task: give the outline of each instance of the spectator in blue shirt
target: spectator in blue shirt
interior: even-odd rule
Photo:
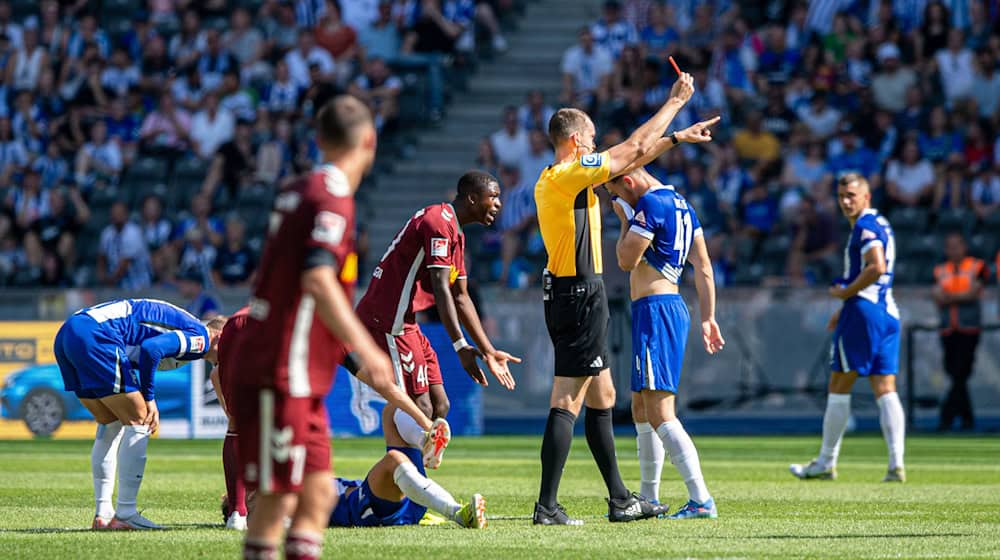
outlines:
[[[847,171],[856,171],[868,178],[878,172],[881,166],[878,158],[874,152],[868,148],[861,142],[850,123],[844,123],[841,127],[839,138],[841,145],[841,153],[829,161],[830,170],[835,176]]]
[[[201,320],[207,320],[221,313],[221,305],[218,299],[204,289],[203,280],[201,272],[195,269],[187,269],[180,272],[178,279],[178,288],[182,296],[187,302],[184,309]]]

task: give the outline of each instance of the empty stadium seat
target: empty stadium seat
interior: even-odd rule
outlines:
[[[939,210],[937,215],[936,228],[938,232],[958,231],[967,232],[971,230],[975,223],[975,214],[966,208],[950,208]]]
[[[922,208],[897,208],[889,213],[889,220],[894,230],[905,232],[921,232],[926,229],[928,222],[928,211]]]

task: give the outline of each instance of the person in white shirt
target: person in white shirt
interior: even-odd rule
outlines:
[[[961,29],[954,28],[950,31],[948,37],[948,47],[937,52],[935,56],[935,61],[945,96],[949,105],[953,105],[957,101],[969,97],[972,93],[975,73],[974,68],[974,57],[972,52],[964,46],[964,35]]]
[[[204,99],[204,109],[193,116],[190,135],[194,145],[194,151],[201,159],[208,160],[213,158],[219,146],[232,139],[235,127],[235,118],[232,112],[220,107],[219,96],[214,92],[210,92]]]
[[[530,151],[530,142],[528,134],[519,124],[517,107],[509,106],[504,109],[503,118],[503,128],[493,133],[490,138],[493,149],[501,166],[519,167],[522,161]]]
[[[241,86],[240,72],[236,69],[231,69],[224,74],[221,90],[221,95],[220,106],[230,112],[238,118],[248,120],[253,120],[256,115],[256,109],[254,100]]]
[[[324,79],[330,79],[335,76],[335,62],[329,52],[315,45],[314,37],[311,31],[305,30],[299,32],[297,48],[291,50],[285,55],[284,59],[287,64],[291,78],[300,88],[305,89],[311,85],[311,79],[309,73],[309,64],[317,64]]]
[[[91,128],[90,142],[86,143],[77,154],[75,170],[77,183],[82,189],[86,190],[99,184],[112,185],[117,183],[124,164],[120,148],[116,141],[108,138],[107,125],[102,119],[94,123]]]
[[[122,48],[117,48],[112,52],[111,64],[103,69],[101,76],[101,85],[111,90],[119,97],[124,96],[128,93],[129,88],[139,84],[141,77],[140,70],[130,59],[127,51]]]
[[[815,137],[824,138],[836,132],[841,117],[841,113],[827,104],[827,98],[825,93],[817,93],[813,95],[811,103],[798,111],[798,116],[808,127]]]
[[[902,157],[898,160],[893,160],[889,162],[885,176],[888,196],[894,203],[902,206],[911,207],[919,206],[928,203],[933,192],[935,177],[933,168],[929,161],[922,159],[918,143],[914,138],[905,142],[901,150]]]
[[[118,201],[112,205],[110,216],[110,224],[105,227],[101,234],[96,267],[96,275],[98,284],[132,290],[147,289],[152,282],[152,269],[149,255],[141,228],[129,220],[129,210],[124,202]]]
[[[45,47],[39,45],[37,23],[26,25],[23,30],[23,43],[15,52],[6,65],[6,82],[13,85],[14,89],[22,89],[33,90],[37,87],[41,71],[49,65],[49,58]]]
[[[554,154],[546,134],[540,130],[536,129],[529,132],[530,148],[528,153],[524,155],[519,166],[520,172],[521,183],[526,184],[534,185],[537,181],[542,172],[554,159]]]
[[[610,78],[614,67],[613,58],[607,50],[595,44],[593,35],[590,28],[582,28],[578,34],[579,43],[566,50],[562,59],[561,66],[563,81],[561,98],[564,104],[590,107],[608,98]]]

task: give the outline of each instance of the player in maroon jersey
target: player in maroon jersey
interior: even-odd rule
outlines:
[[[328,416],[323,403],[337,367],[350,347],[378,389],[393,381],[392,364],[353,314],[350,303],[356,278],[357,259],[354,250],[354,193],[375,158],[376,134],[370,112],[358,99],[344,95],[332,98],[316,115],[317,140],[326,163],[291,184],[276,197],[270,220],[269,232],[249,308],[249,318],[233,348],[233,401],[230,406],[239,435],[239,460],[247,488],[258,490],[257,513],[251,518],[244,544],[244,558],[268,558],[276,556],[286,514],[293,518],[285,542],[286,559],[318,558],[322,551],[322,537],[335,497],[330,480],[330,446]]]
[[[415,321],[415,313],[434,302],[464,369],[478,384],[487,385],[487,380],[476,359],[482,358],[493,375],[508,389],[513,389],[515,384],[507,363],[521,360],[493,347],[483,328],[467,289],[462,226],[472,223],[492,224],[501,208],[499,183],[492,175],[470,170],[459,179],[454,202],[437,204],[421,209],[404,225],[374,269],[371,282],[357,309],[359,316],[377,343],[389,353],[397,379],[427,414],[435,418],[446,417],[448,406],[436,355]],[[406,427],[400,425],[397,416],[397,425],[408,442],[415,444]],[[462,333],[462,326],[469,332],[476,346],[469,345]],[[433,294],[433,300],[417,297],[418,293]]]

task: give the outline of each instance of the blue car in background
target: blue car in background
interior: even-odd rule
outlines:
[[[6,378],[0,396],[0,416],[7,419],[22,419],[30,431],[37,436],[49,436],[66,420],[92,420],[93,417],[72,392],[65,391],[61,374],[56,364],[31,366],[9,374]],[[177,419],[186,418],[190,415],[191,385],[191,364],[186,364],[177,369],[160,371],[156,375],[156,401],[162,419]]]

